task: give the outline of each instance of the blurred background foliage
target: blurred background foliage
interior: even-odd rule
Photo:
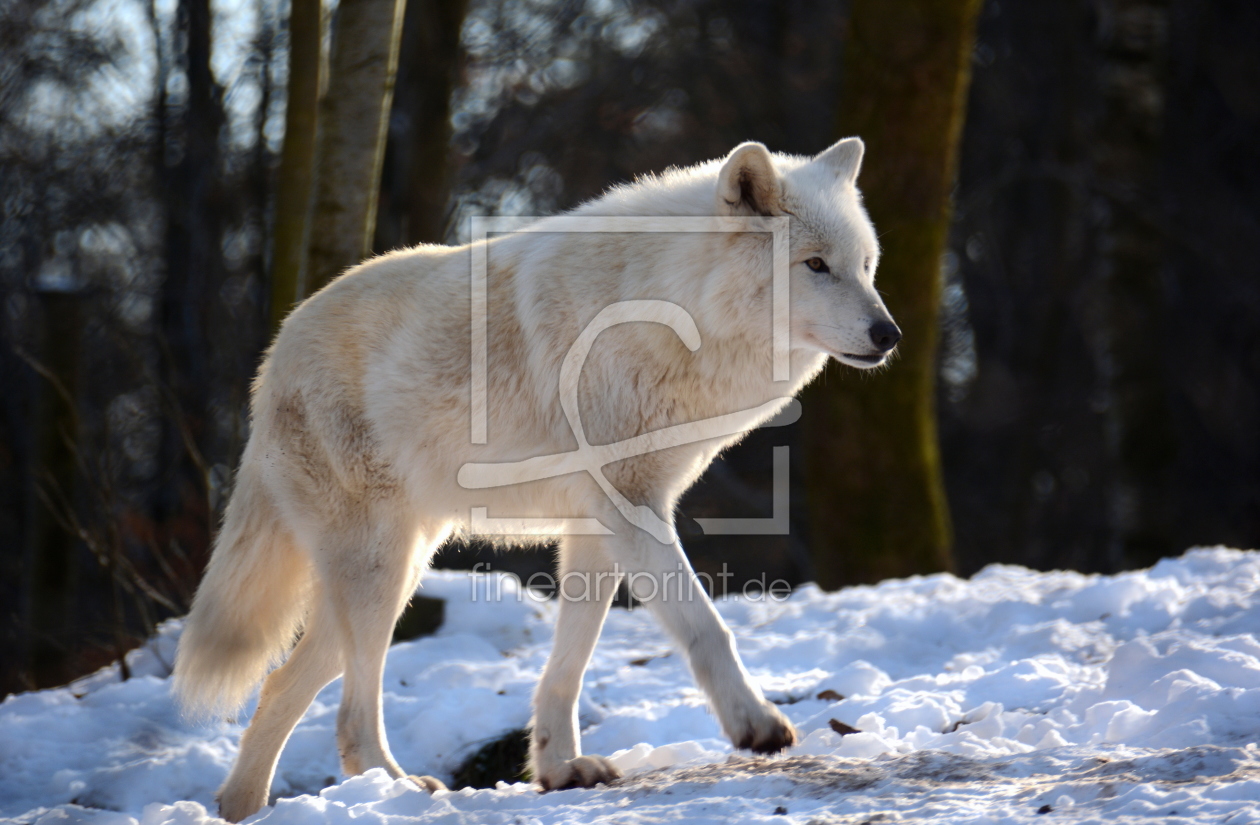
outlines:
[[[1243,0],[984,0],[978,15],[949,239],[941,260],[936,412],[956,571],[966,575],[993,561],[1104,572],[1145,565],[1198,543],[1256,546],[1260,520],[1260,5]],[[189,604],[248,431],[248,385],[269,336],[274,208],[288,85],[288,4],[273,0],[2,0],[0,7],[0,547],[0,693],[59,683],[111,660]],[[838,138],[849,15],[847,3],[748,0],[408,0],[381,178],[373,247],[379,251],[422,241],[462,241],[471,214],[538,215],[568,208],[638,174],[721,156],[741,140],[761,140],[776,151],[814,154]],[[771,515],[774,445],[804,455],[800,427],[757,432],[718,462],[680,505],[680,532],[698,570],[733,570],[733,588],[763,576],[799,583],[815,577],[805,462],[792,461],[791,534],[784,536],[703,536],[694,517]],[[500,556],[478,547],[444,549],[438,564],[528,570],[549,564],[545,552]],[[848,385],[879,380],[831,365],[823,381]],[[861,555],[860,542],[834,543],[829,552]]]

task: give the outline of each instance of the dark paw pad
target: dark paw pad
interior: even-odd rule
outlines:
[[[544,791],[594,787],[598,784],[611,782],[621,776],[620,771],[602,756],[584,755],[576,758],[565,764],[562,769],[548,776],[541,776],[538,781]]]
[[[745,748],[759,754],[771,754],[780,752],[796,744],[798,740],[796,732],[793,726],[786,724],[775,728],[766,735],[751,743]]]
[[[773,716],[765,717],[747,726],[738,739],[733,741],[738,749],[751,751],[758,754],[771,754],[779,752],[794,745],[798,740],[795,729],[788,720],[776,711]]]

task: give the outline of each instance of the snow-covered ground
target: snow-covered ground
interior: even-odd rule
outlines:
[[[741,823],[1018,822],[1163,820],[1241,825],[1260,820],[1260,553],[1218,549],[1196,550],[1147,570],[1106,577],[993,566],[966,581],[943,574],[826,594],[807,586],[785,602],[726,599],[719,605],[753,674],[799,728],[803,741],[786,756],[762,759],[733,756],[683,664],[645,610],[613,611],[587,677],[581,705],[584,750],[611,755],[628,776],[614,786],[540,794],[523,784],[429,795],[378,770],[340,782],[333,734],[340,682],[324,690],[297,729],[280,762],[274,790],[282,799],[253,818],[268,825],[456,823]],[[125,683],[110,669],[65,688],[12,696],[0,706],[0,822],[115,825],[195,825],[214,819],[213,795],[235,755],[242,719],[197,727],[180,720],[165,679],[180,627],[173,621],[147,647],[130,654],[134,677]],[[446,778],[484,742],[529,722],[529,697],[549,648],[555,608],[505,586],[502,601],[485,598],[503,580],[435,572],[423,591],[447,599],[445,624],[438,635],[393,647],[385,676],[385,715],[393,752],[406,769]],[[840,736],[831,720],[861,731]]]

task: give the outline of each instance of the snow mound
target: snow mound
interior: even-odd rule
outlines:
[[[941,574],[825,593],[806,585],[785,601],[732,598],[718,602],[753,676],[799,728],[802,741],[785,756],[756,759],[733,755],[680,658],[646,612],[613,610],[587,676],[579,710],[585,751],[607,754],[628,776],[611,787],[539,794],[524,783],[428,795],[377,770],[339,782],[334,732],[340,681],[323,690],[290,739],[272,789],[280,799],[253,819],[271,825],[536,822],[876,822],[885,821],[1017,822],[1047,815],[1080,823],[1177,818],[1190,822],[1260,823],[1260,552],[1200,548],[1146,570],[1102,577],[992,565],[968,581]],[[115,666],[63,688],[11,696],[0,705],[0,822],[46,825],[195,825],[215,819],[214,791],[226,775],[247,717],[202,725],[184,721],[173,704],[167,679],[181,625],[175,620],[128,657],[132,678],[123,683]],[[529,723],[529,698],[549,649],[556,607],[520,591],[511,579],[436,571],[424,580],[424,593],[446,599],[446,623],[436,635],[392,648],[384,679],[386,724],[395,756],[407,770],[447,778],[484,743]]]

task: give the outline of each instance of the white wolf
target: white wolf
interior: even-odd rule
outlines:
[[[665,537],[634,526],[615,497],[671,525],[674,504],[720,451],[743,434],[730,432],[615,460],[598,481],[582,472],[471,490],[456,481],[465,464],[510,462],[573,450],[578,439],[600,445],[751,409],[759,419],[741,423],[744,431],[765,420],[821,370],[828,356],[863,370],[883,363],[901,336],[873,285],[879,246],[855,185],[863,142],[849,137],[812,159],[771,153],[760,143],[744,143],[723,159],[622,185],[570,214],[581,216],[787,216],[790,225],[787,381],[772,380],[772,238],[765,232],[568,233],[546,218],[527,231],[460,247],[422,246],[381,256],[353,268],[290,314],[254,382],[252,429],[223,525],[179,647],[173,683],[186,708],[205,713],[230,712],[301,635],[286,662],[268,676],[236,762],[219,795],[222,816],[237,822],[266,805],[275,764],[288,736],[318,691],[340,674],[345,680],[336,729],[342,768],[348,776],[376,767],[404,777],[385,741],[380,700],[382,673],[392,629],[438,545],[454,531],[472,532],[472,507],[500,515],[551,518],[559,534],[575,519],[593,517],[607,527],[603,535],[562,535],[559,564],[561,573],[662,575],[682,570],[687,587],[635,590],[684,652],[726,735],[738,748],[774,753],[796,742],[793,726],[762,694],[738,658],[730,633],[699,586],[671,529]],[[584,672],[614,593],[611,586],[587,599],[561,598],[555,646],[535,695],[530,761],[534,779],[545,789],[595,785],[619,775],[604,757],[581,754],[576,708]],[[601,310],[621,302],[677,307],[694,322],[699,348],[659,323],[623,323],[601,334],[582,366],[576,411],[563,409],[561,377],[570,348]],[[486,444],[469,437],[474,403],[471,268],[475,260],[484,260]],[[571,412],[579,412],[585,436],[570,428]],[[414,777],[425,788],[441,788],[436,778]]]

